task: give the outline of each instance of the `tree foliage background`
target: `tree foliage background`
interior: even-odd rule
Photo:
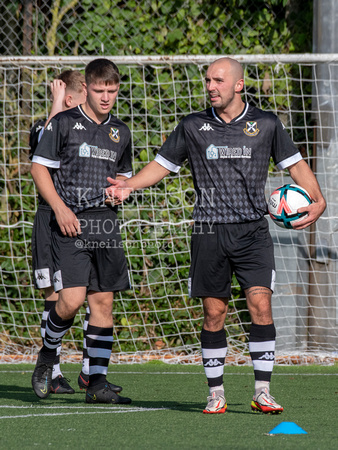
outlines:
[[[311,52],[312,33],[312,0],[228,0],[215,1],[195,0],[145,0],[141,1],[131,0],[118,1],[108,0],[14,0],[10,2],[0,1],[2,11],[0,33],[0,52],[4,55],[96,55],[207,54],[272,53]]]

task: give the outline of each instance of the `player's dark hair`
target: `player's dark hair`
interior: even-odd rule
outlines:
[[[65,70],[58,75],[57,79],[63,80],[62,81],[66,84],[66,90],[71,90],[78,93],[81,93],[83,89],[83,83],[85,83],[85,79],[84,75],[80,72],[76,70]]]
[[[111,61],[103,58],[99,58],[92,61],[86,66],[85,71],[85,78],[87,86],[92,83],[104,83],[105,85],[116,84],[120,84],[120,76],[119,71],[116,65]]]

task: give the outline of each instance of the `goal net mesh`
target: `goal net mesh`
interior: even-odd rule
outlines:
[[[312,62],[279,61],[276,55],[275,62],[243,62],[245,73],[244,99],[253,105],[278,115],[306,160],[315,172],[328,203],[324,216],[310,229],[298,232],[278,228],[269,220],[275,248],[277,279],[273,300],[273,313],[277,331],[277,363],[310,362],[332,362],[336,356],[337,342],[336,242],[337,236],[337,203],[335,198],[338,161],[337,136],[337,64],[328,61]],[[112,360],[118,362],[140,362],[155,358],[170,362],[196,363],[201,360],[199,339],[203,320],[202,299],[188,297],[188,277],[190,261],[189,245],[195,196],[188,163],[177,175],[171,174],[156,186],[134,193],[118,211],[132,285],[131,290],[117,294],[114,303],[114,344]],[[50,81],[64,69],[84,69],[85,61],[48,61],[37,58],[34,62],[0,60],[0,140],[1,144],[0,219],[1,270],[0,289],[0,361],[31,360],[41,346],[40,325],[44,305],[43,292],[34,289],[32,275],[31,239],[33,222],[37,204],[36,190],[29,172],[28,146],[29,130],[36,120],[47,117],[50,107]],[[122,78],[121,89],[113,112],[130,127],[132,135],[134,174],[155,157],[156,153],[177,123],[187,114],[206,108],[208,103],[204,80],[207,62],[153,61],[118,62]],[[243,293],[234,276],[232,294],[225,326],[228,338],[228,362],[248,363],[248,337],[250,318]],[[75,361],[81,358],[85,308],[81,308],[72,328],[63,341],[62,354],[65,359]],[[271,162],[266,191],[267,197],[276,187],[291,181],[287,173],[278,171]]]

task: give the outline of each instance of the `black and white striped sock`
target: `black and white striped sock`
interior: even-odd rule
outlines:
[[[46,328],[46,324],[49,312],[52,307],[53,306],[55,305],[55,301],[53,301],[45,300],[44,309],[43,313],[42,314],[41,326],[40,328],[41,336],[44,340]]]
[[[214,332],[208,331],[202,328],[201,337],[202,356],[205,373],[208,380],[208,384],[210,391],[210,395],[215,389],[224,393],[223,384],[223,373],[225,360],[227,349],[226,333],[224,329]]]
[[[43,340],[43,346],[41,350],[41,357],[43,361],[50,362],[54,361],[57,355],[57,350],[61,345],[62,338],[73,324],[74,318],[68,320],[64,320],[56,313],[55,308],[55,301],[54,304],[51,308],[46,322],[45,336]]]
[[[86,311],[85,319],[83,325],[83,352],[82,367],[82,371],[85,375],[89,375],[89,359],[88,354],[86,341],[86,337],[88,326],[90,311],[89,306],[87,306]]]
[[[109,328],[103,328],[94,326],[89,324],[87,330],[86,338],[87,350],[89,358],[89,386],[91,387],[105,382],[113,344],[113,327]]]
[[[276,332],[274,324],[264,325],[258,325],[252,323],[250,331],[249,342],[249,350],[253,365],[255,378],[255,392],[256,396],[265,386],[269,391],[269,387],[275,359],[275,344]]]
[[[52,307],[55,306],[55,301],[53,301],[45,300],[44,310],[42,316],[41,327],[40,329],[42,338],[44,339],[45,338],[46,330],[46,325],[49,313]],[[61,371],[60,364],[61,342],[60,345],[56,350],[56,355],[54,361],[53,367],[52,378],[53,379],[57,378],[59,375],[63,376]]]

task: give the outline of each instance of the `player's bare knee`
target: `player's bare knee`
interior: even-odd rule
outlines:
[[[68,303],[58,301],[55,308],[58,315],[64,320],[69,320],[75,317],[81,306],[82,305],[76,306],[72,305]]]
[[[256,309],[251,309],[250,312],[252,322],[258,325],[268,325],[272,323],[273,323],[271,307],[270,309],[264,309],[262,310],[258,308]]]
[[[217,331],[224,327],[225,318],[226,314],[225,315],[225,310],[214,309],[210,309],[204,308],[204,320],[203,327],[205,330],[212,331]]]
[[[64,320],[68,320],[74,317],[77,313],[84,302],[84,298],[80,296],[71,296],[67,295],[61,291],[60,292],[59,298],[57,302],[55,309],[58,315]]]
[[[99,315],[105,317],[112,316],[112,303],[106,302],[91,302],[90,305],[91,315]]]

